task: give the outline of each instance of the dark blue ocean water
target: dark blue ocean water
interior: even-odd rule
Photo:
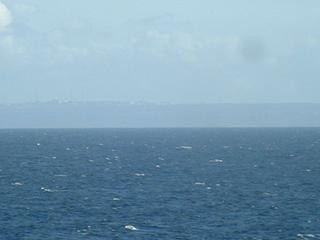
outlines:
[[[70,240],[87,239],[91,240],[114,239],[211,239],[215,240],[226,239],[320,239],[320,129],[140,129],[48,130],[0,130],[0,240],[24,240],[63,239]]]

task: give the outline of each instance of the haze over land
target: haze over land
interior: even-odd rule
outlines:
[[[0,105],[0,128],[156,128],[179,127],[320,127],[320,104],[168,104],[105,102],[48,102],[46,103],[14,104],[15,105]]]

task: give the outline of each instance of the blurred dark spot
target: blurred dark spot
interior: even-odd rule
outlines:
[[[257,39],[247,39],[243,41],[240,46],[240,53],[246,62],[253,63],[258,63],[262,61],[265,57],[266,53],[266,49],[265,45],[261,40]]]

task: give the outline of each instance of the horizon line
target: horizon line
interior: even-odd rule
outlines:
[[[134,101],[100,100],[64,100],[52,99],[54,100],[40,101],[18,102],[0,102],[0,106],[24,105],[33,104],[47,104],[51,103],[64,104],[77,103],[81,104],[100,103],[116,104],[139,105],[146,104],[155,105],[276,105],[289,104],[287,105],[296,104],[309,104],[311,105],[320,104],[320,102],[180,102],[160,101],[158,102],[154,101],[143,101],[145,100]]]

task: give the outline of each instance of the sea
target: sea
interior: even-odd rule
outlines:
[[[191,239],[226,240],[320,239],[320,128],[189,128],[173,129],[22,129],[18,130],[8,129],[0,130],[0,240],[99,240],[112,239],[127,240],[131,239],[152,240],[158,239],[171,240],[175,239],[184,240]]]

